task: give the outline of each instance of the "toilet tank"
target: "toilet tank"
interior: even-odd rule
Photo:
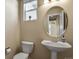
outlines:
[[[22,50],[24,53],[28,53],[28,54],[32,52],[34,43],[33,42],[23,41],[22,42]]]

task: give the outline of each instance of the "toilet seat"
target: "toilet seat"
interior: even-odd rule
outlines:
[[[14,59],[28,59],[29,54],[20,52],[21,53],[16,54],[13,58]]]

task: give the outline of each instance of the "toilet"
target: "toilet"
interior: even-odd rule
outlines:
[[[32,42],[23,41],[21,42],[22,44],[22,52],[19,53],[14,56],[13,59],[28,59],[30,53],[32,52],[34,43]]]

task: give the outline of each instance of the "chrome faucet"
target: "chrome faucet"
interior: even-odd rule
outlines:
[[[64,38],[64,34],[61,39],[62,42],[65,42],[67,40]]]

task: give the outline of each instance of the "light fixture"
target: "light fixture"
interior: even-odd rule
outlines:
[[[59,0],[44,0],[44,4],[45,3],[56,1],[61,1]]]
[[[49,0],[52,1],[61,1],[59,0]]]
[[[49,0],[44,0],[44,4],[49,2]]]

